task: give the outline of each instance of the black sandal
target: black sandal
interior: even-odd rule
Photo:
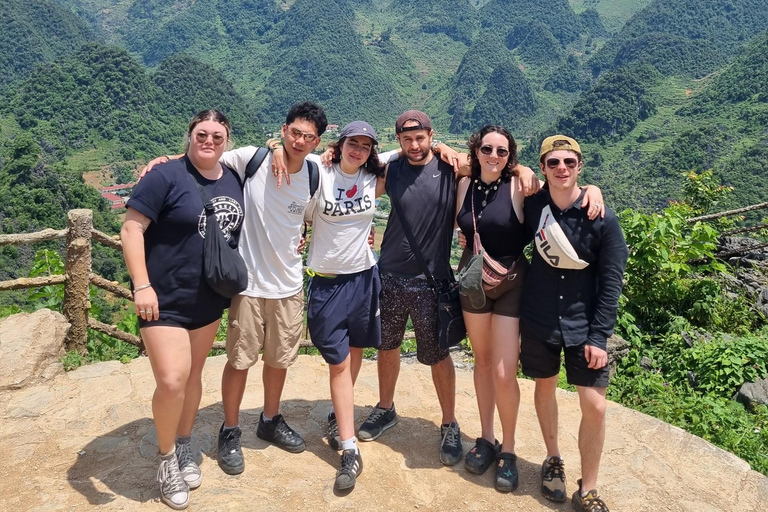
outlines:
[[[483,438],[477,438],[475,446],[467,453],[465,460],[465,465],[468,471],[475,474],[483,474],[495,461],[499,446],[498,440],[493,444]]]
[[[497,459],[498,462],[496,472],[495,489],[500,492],[512,492],[518,488],[519,480],[518,470],[516,465],[517,457],[514,453],[503,452],[498,454]]]

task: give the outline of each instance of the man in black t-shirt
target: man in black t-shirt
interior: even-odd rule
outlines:
[[[455,465],[463,455],[459,428],[455,416],[455,370],[448,351],[438,346],[436,297],[413,253],[403,230],[402,219],[406,220],[431,273],[438,282],[451,279],[450,254],[456,199],[456,181],[453,167],[437,159],[431,152],[433,133],[430,119],[422,112],[410,109],[396,120],[396,134],[405,158],[389,165],[386,181],[386,192],[393,197],[393,186],[401,209],[396,211],[393,204],[382,243],[379,264],[382,283],[381,304],[382,342],[377,361],[380,397],[379,403],[359,429],[358,436],[361,441],[372,441],[399,421],[394,406],[394,395],[400,367],[400,349],[408,317],[412,320],[417,342],[417,360],[431,367],[433,380],[442,411],[440,461],[446,465]]]

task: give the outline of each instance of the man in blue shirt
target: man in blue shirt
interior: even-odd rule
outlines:
[[[527,199],[524,206],[525,222],[534,234],[535,251],[525,284],[521,316],[521,361],[524,374],[535,379],[535,405],[548,455],[542,466],[542,492],[546,498],[555,501],[566,501],[565,471],[558,445],[558,414],[556,398],[561,352],[565,352],[565,365],[568,383],[578,387],[582,416],[579,434],[582,475],[572,499],[573,507],[579,511],[608,511],[607,507],[597,494],[597,477],[605,435],[606,389],[610,380],[606,345],[615,325],[624,269],[628,256],[628,250],[615,213],[606,207],[605,217],[590,221],[581,203],[584,194],[577,183],[583,164],[580,145],[573,139],[560,134],[544,139],[540,151],[540,165],[548,186],[538,194]]]

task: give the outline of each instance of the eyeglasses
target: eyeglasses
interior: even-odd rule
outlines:
[[[484,145],[479,148],[480,152],[484,155],[489,156],[493,153],[494,149],[495,149],[496,153],[499,158],[504,158],[508,156],[510,152],[507,148],[501,147],[494,148],[490,145]]]
[[[210,136],[214,145],[220,146],[226,142],[226,138],[223,134],[217,133],[209,134],[203,131],[199,131],[194,135],[195,139],[198,143],[202,144],[206,142]]]
[[[294,127],[290,127],[288,130],[291,136],[296,139],[304,138],[306,142],[311,143],[315,141],[319,137],[316,135],[308,132],[304,132]]]
[[[555,158],[548,158],[546,162],[547,167],[554,169],[560,165],[561,159]],[[569,168],[575,168],[579,161],[575,158],[566,158],[562,160],[562,162]]]

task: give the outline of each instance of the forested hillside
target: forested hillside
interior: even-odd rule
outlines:
[[[766,201],[768,197],[764,183],[768,175],[768,77],[768,32],[764,32],[746,46],[741,55],[719,72],[706,80],[697,81],[681,77],[665,77],[648,64],[618,68],[605,73],[589,91],[583,94],[568,114],[562,116],[554,126],[533,139],[526,152],[527,160],[535,160],[534,146],[552,129],[569,133],[585,142],[586,178],[602,185],[616,204],[638,208],[660,208],[680,196],[685,172],[713,169],[721,183],[736,187],[729,205],[740,206]]]
[[[741,171],[756,164],[744,155],[763,154],[756,126],[761,119],[759,92],[747,93],[764,81],[750,75],[761,62],[758,49],[743,72],[749,56],[729,64],[768,23],[768,12],[759,0],[733,0],[728,2],[557,0],[545,10],[535,0],[333,0],[322,3],[309,0],[213,0],[206,2],[167,0],[9,0],[9,7],[0,17],[7,29],[0,38],[0,51],[10,71],[1,80],[3,125],[31,133],[48,161],[68,157],[76,169],[110,164],[122,174],[136,161],[177,147],[185,120],[198,108],[218,105],[231,115],[239,142],[261,138],[261,125],[276,129],[291,103],[312,98],[325,106],[331,123],[342,124],[357,117],[367,119],[380,129],[389,127],[398,112],[414,106],[430,113],[439,133],[463,136],[485,123],[496,122],[510,127],[527,150],[522,161],[531,164],[538,140],[551,130],[565,131],[584,140],[590,148],[587,177],[605,188],[614,204],[656,208],[679,196],[682,172],[713,167],[724,182],[739,186],[734,201],[766,199],[753,177],[762,173]],[[720,141],[716,150],[672,149],[700,135]],[[722,76],[737,74],[740,87],[724,92]],[[726,103],[712,99],[726,94]]]
[[[0,14],[0,91],[15,79],[29,73],[38,63],[54,61],[77,50],[81,45],[93,38],[92,32],[82,20],[53,0],[4,0]]]

